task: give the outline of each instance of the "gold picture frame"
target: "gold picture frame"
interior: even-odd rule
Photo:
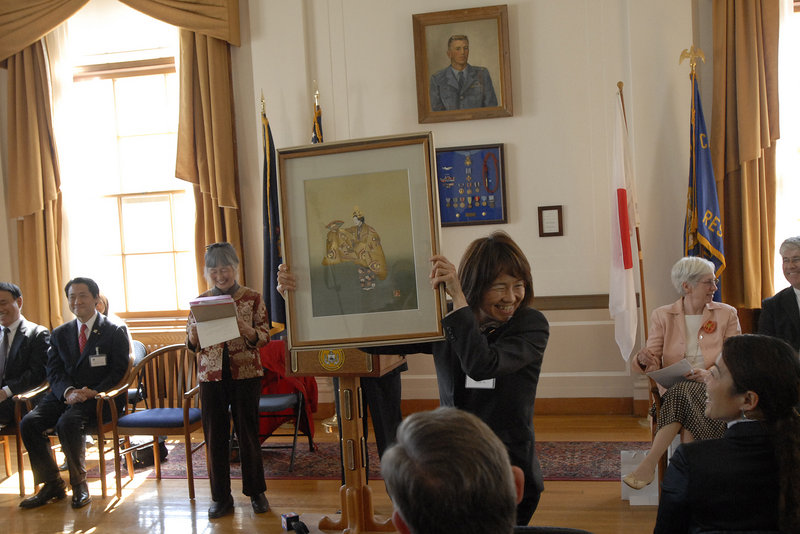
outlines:
[[[418,112],[419,123],[426,123],[504,117],[513,116],[512,88],[508,28],[508,5],[493,6],[426,13],[412,15],[414,41]],[[455,65],[465,62],[469,65],[464,70],[466,80],[460,87],[456,78],[457,71],[449,69],[451,62]],[[469,46],[466,57],[457,57],[455,51],[465,44]],[[455,39],[466,36],[467,40]]]
[[[430,257],[439,251],[438,222],[432,133],[419,133],[309,145],[278,150],[281,234],[284,262],[297,277],[297,289],[287,295],[287,339],[290,350],[359,347],[440,340],[443,336],[440,322],[445,310],[443,290],[432,291],[429,283]]]

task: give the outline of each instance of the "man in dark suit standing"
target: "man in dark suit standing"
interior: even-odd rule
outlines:
[[[787,238],[781,245],[779,251],[782,258],[783,273],[791,286],[762,301],[762,310],[759,317],[758,333],[783,339],[795,349],[800,351],[800,236]]]
[[[22,439],[28,451],[35,484],[45,483],[37,494],[20,502],[21,508],[34,508],[66,496],[65,485],[55,461],[50,454],[49,441],[44,432],[50,428],[55,428],[66,457],[73,494],[71,507],[80,508],[92,501],[86,484],[85,453],[85,435],[88,429],[96,423],[96,394],[111,388],[121,380],[127,371],[130,351],[126,327],[113,323],[96,311],[99,293],[98,285],[90,278],[76,278],[67,283],[65,290],[71,310],[77,319],[55,328],[51,335],[47,366],[47,378],[50,384],[50,390],[36,408],[21,420]],[[121,408],[125,396],[119,396],[117,407]]]
[[[2,329],[0,336],[0,425],[8,425],[14,421],[14,404],[10,397],[36,387],[45,380],[45,368],[49,343],[49,331],[44,327],[26,320],[21,314],[23,302],[22,293],[19,287],[10,282],[0,282],[0,325]]]

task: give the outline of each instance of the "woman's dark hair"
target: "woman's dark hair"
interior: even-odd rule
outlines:
[[[796,410],[800,397],[800,360],[796,351],[784,341],[773,337],[761,335],[739,335],[726,339],[723,348],[722,357],[731,375],[737,393],[752,391],[758,395],[758,402],[756,406],[771,434],[779,467],[780,492],[779,497],[779,519],[781,532],[800,532],[800,416]]]
[[[534,296],[530,264],[518,245],[505,232],[497,231],[487,237],[481,238],[472,242],[464,253],[459,266],[459,277],[463,292],[471,309],[475,311],[479,308],[483,295],[493,283],[498,276],[505,274],[524,280],[525,295],[519,309],[530,306]]]

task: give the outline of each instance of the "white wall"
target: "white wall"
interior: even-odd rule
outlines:
[[[429,124],[418,124],[411,15],[417,13],[486,5],[471,0],[297,0],[240,0],[243,45],[232,51],[247,284],[262,288],[262,155],[259,113],[262,90],[277,148],[308,144],[312,121],[313,79],[319,83],[326,141],[431,130],[438,147],[504,142],[505,146],[509,224],[442,228],[442,251],[455,262],[470,241],[499,227],[515,237],[533,264],[535,294],[552,296],[608,293],[609,180],[616,83],[623,80],[635,160],[649,309],[675,299],[668,277],[669,268],[680,255],[687,179],[689,98],[688,66],[677,64],[681,50],[690,46],[698,12],[707,19],[708,0],[509,0],[508,5],[514,117]],[[540,396],[631,397],[633,382],[613,344],[613,332],[607,313],[600,312],[548,313],[553,330],[540,385]],[[430,358],[414,356],[410,372],[404,374],[404,397],[435,398],[435,382]],[[564,237],[538,238],[536,206],[564,205]],[[9,239],[16,229],[4,216],[0,226],[0,277],[9,278],[16,252]],[[6,128],[0,132],[0,169],[5,170]],[[575,347],[574,339],[584,339],[585,351]],[[0,124],[4,124],[6,108],[0,105]]]
[[[439,147],[501,142],[505,144],[509,224],[494,226],[449,227],[441,230],[442,251],[455,262],[470,241],[499,227],[515,237],[533,264],[536,295],[604,294],[608,292],[610,155],[617,81],[623,81],[638,183],[648,309],[670,302],[677,297],[669,282],[669,268],[681,254],[687,178],[689,101],[688,66],[677,64],[680,52],[692,44],[694,3],[690,0],[660,2],[653,0],[514,0],[508,1],[514,117],[429,124],[418,124],[411,14],[485,5],[463,0],[410,0],[403,2],[364,0],[240,0],[246,45],[234,51],[240,167],[243,194],[247,273],[261,273],[261,225],[260,199],[261,161],[257,100],[262,90],[277,148],[308,144],[312,121],[313,79],[319,83],[326,141],[431,130]],[[632,381],[618,353],[614,353],[613,332],[607,315],[578,322],[560,312],[551,315],[552,335],[540,386],[540,396],[632,396]],[[411,372],[404,374],[404,397],[430,397],[433,372],[430,363],[415,357]],[[564,237],[538,238],[536,206],[564,205]],[[596,333],[601,325],[602,340],[587,339],[582,368],[576,371],[574,355],[558,354],[585,327]],[[249,276],[248,282],[255,286],[261,282]]]

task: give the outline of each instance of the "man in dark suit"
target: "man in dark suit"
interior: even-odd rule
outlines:
[[[49,331],[44,327],[26,320],[21,314],[23,302],[22,293],[19,287],[12,283],[0,282],[0,323],[3,332],[0,336],[0,425],[8,425],[14,421],[14,404],[10,397],[35,387],[44,381],[46,360],[49,343]]]
[[[96,311],[99,293],[98,285],[90,278],[76,278],[67,283],[65,289],[71,311],[78,318],[54,329],[51,335],[47,366],[47,378],[50,384],[50,390],[36,408],[21,420],[22,439],[28,451],[35,484],[45,483],[37,494],[20,502],[21,508],[33,508],[66,496],[65,484],[60,476],[58,466],[50,454],[49,441],[45,434],[46,429],[55,428],[66,457],[73,494],[72,508],[81,508],[91,501],[86,482],[85,455],[85,436],[88,429],[96,423],[96,396],[99,392],[110,389],[122,379],[127,371],[130,351],[126,327],[113,323]],[[125,399],[122,394],[117,406],[119,410]]]
[[[762,301],[762,310],[759,317],[758,333],[775,337],[782,339],[788,343],[796,350],[800,350],[800,236],[787,238],[781,245],[779,251],[782,258],[783,273],[791,286]]]

